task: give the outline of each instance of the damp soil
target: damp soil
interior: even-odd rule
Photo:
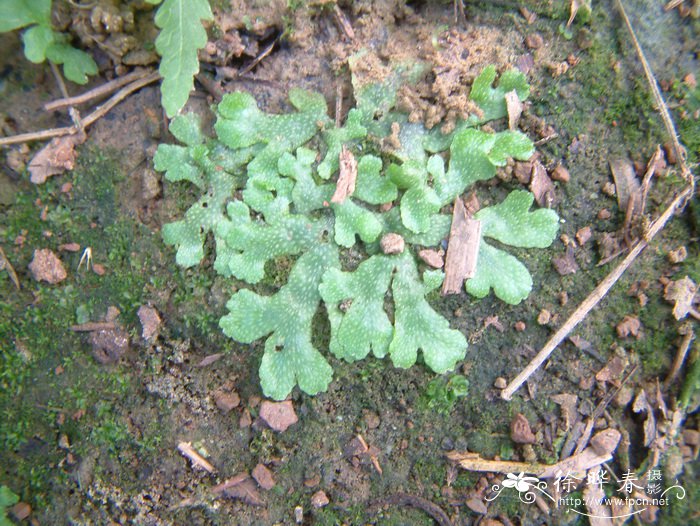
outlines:
[[[455,121],[478,110],[468,104],[469,85],[482,68],[492,63],[501,71],[514,66],[526,72],[532,91],[519,127],[539,144],[540,160],[549,170],[560,164],[569,169],[570,181],[555,183],[555,207],[561,218],[561,237],[548,250],[515,252],[534,276],[533,293],[517,307],[488,297],[479,302],[464,294],[430,297],[432,305],[469,339],[470,346],[458,369],[441,379],[419,364],[408,370],[396,369],[385,359],[350,364],[329,358],[336,373],[328,391],[311,398],[295,389],[291,398],[300,421],[278,434],[258,419],[262,397],[257,374],[263,345],[241,345],[223,336],[217,323],[237,285],[216,275],[211,258],[187,271],[175,265],[174,251],[162,243],[160,227],[180,216],[194,198],[185,186],[163,182],[151,163],[157,144],[171,141],[156,86],[136,92],[90,128],[74,169],[39,186],[29,184],[26,164],[40,144],[4,149],[0,178],[0,246],[16,271],[22,288],[16,290],[7,272],[0,272],[0,481],[31,506],[33,524],[241,525],[294,524],[299,513],[303,524],[435,524],[428,512],[397,493],[420,497],[440,506],[454,524],[587,524],[579,516],[553,508],[549,514],[512,496],[496,499],[483,519],[466,502],[496,479],[459,470],[447,462],[445,452],[469,450],[489,459],[556,461],[568,432],[553,395],[574,393],[588,412],[614,387],[592,379],[616,355],[638,370],[627,386],[635,392],[666,378],[680,335],[659,278],[700,280],[697,207],[676,218],[574,333],[591,345],[585,353],[567,340],[509,403],[500,399],[497,378],[513,378],[618,260],[601,267],[597,240],[621,227],[625,214],[602,188],[612,181],[608,161],[621,155],[642,166],[667,139],[628,36],[611,2],[596,2],[590,20],[565,29],[569,6],[547,1],[468,2],[465,22],[455,18],[452,2],[337,2],[355,35],[351,39],[331,3],[239,1],[213,2],[219,26],[209,28],[211,42],[220,43],[234,30],[248,48],[228,64],[244,68],[262,48],[274,42],[273,51],[243,77],[223,82],[223,91],[247,90],[266,111],[285,111],[291,86],[321,91],[332,115],[340,92],[342,114],[354,104],[347,58],[360,51],[367,53],[356,72],[358,84],[381,80],[395,64],[423,62],[425,71],[415,88],[400,91],[400,104],[412,120],[449,130]],[[43,112],[42,105],[61,96],[48,67],[26,62],[18,35],[2,35],[0,67],[0,124],[4,135],[70,124],[67,114]],[[682,79],[698,70],[698,22],[661,9],[659,2],[646,1],[632,11],[633,21],[645,27],[643,42],[678,119],[693,118]],[[614,470],[639,466],[649,451],[642,445],[643,421],[624,402],[612,404],[595,428],[624,429],[627,439]],[[69,330],[74,325],[111,318],[131,342],[113,364],[96,361],[90,334]],[[217,484],[260,465],[268,466],[275,480],[271,490],[254,487],[263,503],[219,497],[210,490]],[[697,462],[682,458],[688,500],[660,510],[658,524],[690,524],[700,490]],[[35,250],[49,248],[61,258],[69,276],[57,285],[34,281],[28,268]],[[478,189],[483,204],[521,186],[510,165]],[[651,191],[648,211],[655,217],[680,183],[671,164]],[[592,239],[573,248],[578,271],[562,277],[552,265],[583,227],[591,227]],[[509,426],[518,413],[527,417],[537,441],[530,447],[513,443]],[[176,447],[187,441],[216,467],[215,474],[193,469]],[[215,96],[198,84],[186,109],[208,117]],[[144,339],[138,312],[143,305],[156,309],[162,322],[151,337]],[[698,160],[697,118],[680,126],[691,160]],[[451,400],[440,387],[459,374],[469,381],[468,396]],[[359,433],[374,452],[378,465],[348,453],[348,446]],[[628,314],[640,319],[640,336],[620,339],[614,327]],[[262,286],[272,291],[283,283],[290,263],[279,260]],[[318,313],[314,339],[320,348],[327,344],[329,328],[323,312]],[[667,254],[685,245],[687,259],[672,264]],[[238,403],[224,409],[220,393],[237,393]],[[91,247],[93,268],[80,263],[84,248]],[[144,40],[151,34],[138,22],[131,32]],[[690,414],[683,427],[697,430],[698,416]],[[319,490],[329,498],[327,506],[314,506]],[[678,397],[679,384],[666,391],[669,402]],[[528,23],[521,7],[537,16]],[[213,73],[214,59],[202,69]],[[71,94],[84,89],[69,83]]]

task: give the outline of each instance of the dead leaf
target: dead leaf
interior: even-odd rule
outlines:
[[[196,363],[196,367],[200,367],[198,368],[204,367],[216,362],[217,361],[223,357],[225,355],[222,353],[215,353],[217,354],[212,354],[205,357],[197,364]]]
[[[541,207],[551,208],[555,201],[556,196],[555,191],[555,187],[546,170],[540,161],[536,161],[533,165],[532,169],[530,185],[530,191],[534,194],[537,204]]]
[[[656,422],[652,407],[651,406],[644,390],[642,388],[635,398],[632,408],[633,412],[638,413],[646,413],[647,417],[644,423],[644,446],[649,447],[655,439],[657,435],[656,426]]]
[[[481,515],[485,515],[488,513],[488,509],[485,505],[481,498],[473,497],[466,500],[466,504],[470,509],[476,513]]]
[[[580,246],[582,246],[586,244],[588,240],[592,237],[592,231],[590,226],[586,226],[578,230],[575,236]]]
[[[255,466],[252,472],[252,476],[262,489],[268,490],[272,489],[275,485],[275,481],[272,473],[264,464],[260,463]]]
[[[574,256],[574,250],[572,246],[567,246],[565,254],[558,256],[552,257],[552,263],[556,271],[562,276],[576,273],[579,268]]]
[[[42,184],[51,176],[63,173],[64,171],[73,169],[77,158],[77,153],[74,146],[84,143],[86,138],[84,133],[77,134],[54,138],[51,142],[42,148],[34,157],[29,164],[30,181],[35,184]]]
[[[10,279],[15,286],[18,291],[20,288],[20,284],[14,268],[6,257],[4,251],[0,246],[0,271],[4,270],[9,274]]]
[[[562,414],[564,418],[566,430],[571,428],[578,418],[578,414],[577,409],[578,399],[577,395],[566,393],[551,396],[552,401],[557,404],[560,405]]]
[[[508,116],[509,130],[516,130],[518,121],[523,111],[523,106],[516,91],[512,90],[505,94],[505,98]]]
[[[694,308],[695,299],[698,289],[695,283],[687,275],[679,280],[669,282],[666,286],[664,292],[664,299],[674,303],[673,314],[676,320],[680,320],[684,318],[690,313],[694,313],[693,316],[697,318],[697,313]]]
[[[33,258],[28,267],[36,281],[45,281],[51,284],[56,284],[66,279],[67,275],[66,271],[60,259],[49,249],[34,250]]]
[[[276,402],[266,401],[262,402],[259,415],[262,420],[274,431],[282,432],[298,421],[292,402],[289,400],[281,402]]]
[[[152,339],[158,332],[161,323],[161,319],[156,309],[150,306],[142,305],[139,309],[137,313],[142,326],[142,337],[146,340]]]
[[[536,442],[536,437],[532,432],[528,421],[524,415],[517,413],[511,424],[511,439],[515,442],[521,444],[532,444]]]
[[[639,180],[636,175],[633,164],[627,159],[619,158],[612,158],[609,163],[615,184],[615,188],[619,207],[622,211],[627,212],[631,219],[642,213],[641,206],[642,200],[641,185]]]
[[[620,386],[620,378],[627,365],[627,361],[618,356],[613,356],[601,370],[596,375],[596,380],[600,382],[613,384],[616,388]]]
[[[626,315],[620,323],[616,327],[617,334],[621,338],[625,338],[631,336],[638,337],[640,333],[641,323],[636,316]]]
[[[474,276],[478,257],[478,252],[481,236],[481,225],[480,221],[468,217],[466,208],[461,198],[456,197],[454,204],[452,223],[445,263],[445,276],[442,287],[442,295],[457,294],[461,292],[464,281]]]
[[[210,490],[215,494],[220,494],[227,497],[239,500],[249,505],[256,506],[263,506],[265,503],[258,490],[255,483],[248,474],[244,472],[223,483],[216,486]]]
[[[331,199],[331,203],[343,203],[346,198],[352,195],[355,189],[357,174],[357,162],[352,152],[344,145],[339,156],[339,175],[335,191]]]

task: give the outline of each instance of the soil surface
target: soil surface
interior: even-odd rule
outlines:
[[[700,362],[696,342],[674,380],[666,383],[679,347],[698,321],[677,320],[665,295],[669,282],[700,279],[699,212],[695,200],[668,225],[617,284],[509,403],[501,399],[499,386],[516,375],[624,255],[625,210],[620,209],[609,164],[613,158],[628,158],[640,179],[659,144],[663,153],[645,208],[627,235],[634,236],[664,210],[683,183],[630,37],[612,1],[595,2],[588,21],[578,17],[568,29],[568,1],[467,2],[464,20],[449,2],[307,2],[212,1],[217,20],[209,27],[210,45],[202,55],[202,71],[217,87],[197,85],[186,108],[212,122],[211,106],[222,92],[249,91],[265,111],[285,112],[290,87],[321,91],[333,116],[339,103],[341,120],[355,102],[347,59],[359,51],[366,54],[354,72],[358,85],[382,80],[396,64],[423,63],[425,72],[416,85],[399,91],[399,106],[414,121],[449,132],[459,120],[479,111],[468,99],[471,82],[487,64],[524,71],[532,88],[518,126],[537,143],[540,161],[550,176],[552,205],[561,218],[560,238],[547,250],[514,250],[533,275],[533,294],[515,307],[490,296],[479,302],[465,294],[429,297],[433,306],[470,340],[466,358],[453,373],[438,377],[421,364],[405,371],[376,358],[350,364],[329,357],[336,373],[328,391],[311,398],[296,389],[284,409],[267,406],[257,378],[263,343],[245,346],[225,337],[217,325],[238,285],[215,274],[210,244],[203,265],[186,270],[176,266],[174,250],[162,243],[161,226],[179,218],[196,197],[186,185],[164,182],[152,163],[157,144],[172,142],[156,86],[146,87],[126,99],[88,129],[73,169],[37,185],[30,184],[27,164],[43,143],[4,147],[0,175],[0,481],[32,508],[27,523],[40,525],[419,524],[587,524],[588,519],[550,502],[527,504],[513,488],[489,502],[490,490],[505,474],[469,472],[448,461],[448,451],[478,453],[482,458],[552,464],[570,454],[589,420],[595,432],[618,429],[623,437],[608,466],[619,479],[629,470],[642,480],[656,454],[664,488],[678,480],[686,496],[641,515],[642,522],[690,524],[698,520],[698,380],[688,379]],[[676,120],[691,166],[699,160],[698,20],[663,10],[663,2],[647,0],[630,7],[630,16]],[[44,112],[43,105],[62,96],[48,65],[26,62],[18,33],[0,37],[0,136],[71,125],[67,111]],[[117,34],[133,37],[125,54],[94,47],[102,73],[86,87],[67,84],[72,95],[130,70],[136,57],[149,66],[153,39],[148,10],[132,8],[137,19]],[[484,206],[517,188],[529,188],[517,164],[511,163],[476,190]],[[86,46],[98,31],[72,10],[62,14],[63,28]],[[283,284],[289,268],[272,268],[261,289],[270,292]],[[316,343],[327,351],[329,325],[320,311]],[[214,77],[221,66],[247,71],[236,78]],[[455,378],[468,380],[468,395],[454,397]],[[273,49],[253,67],[248,67],[271,44]],[[100,7],[122,4],[98,0]]]

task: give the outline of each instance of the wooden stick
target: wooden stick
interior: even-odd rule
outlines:
[[[692,325],[688,324],[685,335],[684,333],[683,339],[680,345],[670,372],[664,383],[666,389],[675,381],[686,358],[689,349],[694,337],[694,333],[692,329]]]
[[[66,98],[55,100],[44,105],[44,110],[51,111],[66,107],[79,105],[94,99],[108,94],[122,87],[148,75],[152,71],[147,69],[138,70],[105,83],[80,95],[71,97],[63,96]]]
[[[98,108],[82,120],[83,127],[86,127],[93,123],[110,111],[116,105],[133,92],[159,79],[160,75],[156,72],[152,72],[151,74],[136,81],[120,90],[103,105]],[[74,134],[80,132],[76,126],[56,128],[34,132],[26,133],[4,138],[0,138],[0,146],[15,144]]]
[[[510,400],[513,394],[548,358],[557,347],[600,301],[624,273],[653,238],[661,231],[677,209],[693,194],[693,188],[689,186],[678,194],[661,216],[649,227],[644,239],[639,240],[620,264],[612,271],[606,277],[589,295],[546,343],[541,350],[522,372],[514,379],[506,387],[501,393],[503,399]]]

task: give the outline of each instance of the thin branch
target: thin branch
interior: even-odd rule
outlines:
[[[501,393],[503,399],[510,400],[513,394],[549,357],[557,347],[603,298],[649,243],[664,227],[673,215],[693,193],[693,188],[689,186],[680,192],[663,213],[649,228],[644,239],[639,240],[620,264],[599,284],[546,343],[541,350],[519,375],[507,385]]]
[[[153,72],[147,76],[130,84],[119,91],[103,105],[98,108],[82,120],[83,127],[87,127],[96,121],[110,111],[115,106],[133,92],[159,79],[160,75],[156,72]],[[15,144],[74,134],[80,131],[76,126],[56,128],[16,135],[10,137],[0,138],[0,146]]]
[[[670,372],[664,383],[664,387],[667,388],[675,381],[686,358],[689,349],[694,337],[694,333],[690,324],[687,326],[687,332],[684,334],[683,339],[680,345]]]
[[[153,71],[146,69],[138,70],[105,83],[80,95],[70,97],[64,95],[65,98],[56,100],[48,103],[44,105],[44,110],[51,111],[66,107],[79,105],[94,99],[108,94],[130,83],[145,77]]]

